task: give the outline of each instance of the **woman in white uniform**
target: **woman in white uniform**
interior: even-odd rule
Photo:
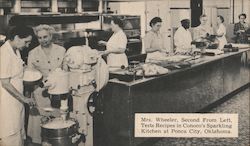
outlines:
[[[164,38],[162,34],[160,34],[160,29],[162,25],[162,19],[159,17],[155,17],[150,21],[150,25],[152,29],[145,35],[144,40],[144,47],[147,54],[146,62],[150,61],[151,60],[156,60],[160,58],[165,55],[166,55],[167,50],[164,42]]]
[[[220,15],[218,15],[217,18],[217,22],[218,28],[216,32],[217,39],[219,40],[219,45],[218,49],[222,50],[227,43],[226,36],[225,37],[226,33],[226,29],[223,23],[224,22],[224,18]]]
[[[40,25],[35,28],[35,33],[37,37],[40,44],[40,45],[35,48],[29,52],[28,59],[28,67],[34,69],[35,69],[41,72],[43,76],[43,80],[47,79],[49,73],[53,71],[57,68],[61,68],[65,52],[65,49],[62,47],[53,43],[52,42],[52,37],[54,30],[55,32],[54,28],[48,25]],[[32,137],[32,141],[35,143],[39,143],[41,142],[40,129],[40,122],[41,116],[31,115],[29,116],[28,131],[28,136]],[[34,97],[36,100],[38,106],[42,108],[49,107],[51,107],[51,102],[49,98],[42,95],[42,92],[46,89],[38,87],[34,92]],[[57,102],[52,102],[57,104],[60,103],[60,99],[52,99],[54,98],[50,99]],[[44,111],[40,110],[40,114],[45,114]]]
[[[12,29],[10,33],[9,39],[1,46],[0,51],[0,92],[1,96],[0,97],[0,146],[24,146],[23,139],[25,138],[24,123],[24,107],[23,103],[27,103],[33,106],[34,102],[32,99],[28,98],[23,95],[23,66],[24,62],[21,58],[19,51],[26,47],[28,47],[31,42],[33,34],[32,28],[21,26]]]
[[[110,23],[110,26],[113,32],[114,32],[113,34],[107,42],[103,41],[99,41],[98,43],[106,46],[106,50],[104,51],[103,55],[107,55],[107,63],[111,71],[112,69],[113,68],[121,68],[121,66],[127,67],[128,65],[128,60],[126,55],[125,52],[127,45],[127,39],[126,34],[122,31],[123,23],[119,18],[113,17]]]

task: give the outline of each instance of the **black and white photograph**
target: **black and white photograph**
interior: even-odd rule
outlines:
[[[0,0],[0,146],[250,146],[250,0]]]

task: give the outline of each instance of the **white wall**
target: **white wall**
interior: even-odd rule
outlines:
[[[170,0],[170,8],[190,8],[190,0]]]
[[[229,9],[230,5],[230,1],[232,0],[203,0],[203,7],[228,7]]]

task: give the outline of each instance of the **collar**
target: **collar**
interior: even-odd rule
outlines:
[[[19,49],[17,49],[14,51],[13,47],[11,45],[9,40],[7,40],[5,44],[11,54],[19,58],[21,58],[20,52]]]

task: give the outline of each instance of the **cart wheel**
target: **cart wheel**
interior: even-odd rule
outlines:
[[[93,92],[89,97],[87,103],[87,108],[90,115],[93,116],[93,114],[95,110],[96,104],[96,100],[98,96],[99,92]]]

